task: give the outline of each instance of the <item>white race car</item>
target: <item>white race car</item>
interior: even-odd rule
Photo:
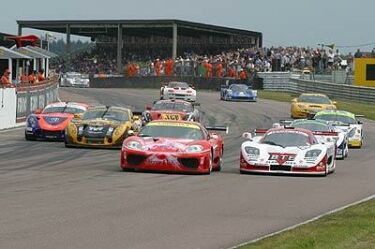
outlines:
[[[279,127],[266,130],[256,130],[254,138],[251,133],[244,133],[243,137],[249,140],[242,143],[240,157],[240,173],[260,173],[283,174],[318,175],[326,176],[334,171],[336,166],[335,153],[335,142],[328,138],[325,142],[319,141],[311,131],[304,129],[290,127],[290,128]]]
[[[60,77],[60,86],[63,87],[80,87],[87,88],[90,86],[90,82],[89,75],[87,74],[82,74],[75,72],[67,72],[69,73],[62,74]]]
[[[336,159],[345,159],[349,154],[349,146],[347,132],[341,130],[332,125],[328,122],[323,120],[299,119],[297,120],[289,121],[281,120],[279,124],[278,123],[274,124],[274,128],[280,125],[284,125],[284,127],[288,127],[301,128],[309,130],[313,132],[316,138],[320,141],[325,142],[329,137],[336,142]]]
[[[347,133],[349,147],[361,148],[363,144],[363,125],[361,121],[356,118],[363,117],[363,116],[354,114],[346,111],[337,110],[323,111],[317,113],[314,118],[318,120],[324,120],[330,122],[337,130],[341,130]]]
[[[188,84],[184,82],[170,82],[166,85],[161,87],[160,92],[160,99],[179,99],[192,102],[196,102],[196,91],[193,87]]]

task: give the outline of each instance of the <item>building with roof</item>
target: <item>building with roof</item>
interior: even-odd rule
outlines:
[[[71,52],[70,47],[71,35],[75,35],[89,37],[94,41],[100,44],[107,44],[114,47],[116,51],[117,65],[118,69],[122,68],[122,56],[124,51],[150,50],[171,51],[170,57],[175,58],[185,52],[199,50],[209,54],[220,51],[242,48],[258,47],[262,47],[262,33],[253,31],[246,30],[193,22],[171,19],[165,19],[161,20],[18,20],[18,35],[22,35],[23,29],[28,28],[66,34],[66,42],[67,40],[66,52],[69,56]]]

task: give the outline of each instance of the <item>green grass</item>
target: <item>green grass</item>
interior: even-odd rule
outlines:
[[[345,110],[353,113],[359,115],[363,115],[368,119],[375,120],[375,105],[373,104],[369,104],[361,103],[346,101],[347,100],[333,99],[338,102],[337,107],[341,110]],[[289,102],[294,98],[298,96],[287,93],[281,92],[262,91],[258,91],[258,97],[262,99],[267,99],[280,101],[285,102]]]
[[[346,209],[337,213],[326,216],[311,223],[304,225],[292,230],[276,235],[246,246],[241,247],[241,249],[295,249],[308,249],[312,248],[321,249],[366,249],[375,248],[375,199]]]

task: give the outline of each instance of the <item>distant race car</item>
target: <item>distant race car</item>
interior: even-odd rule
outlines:
[[[299,128],[286,128],[280,127],[267,130],[255,130],[256,135],[263,135],[253,137],[251,133],[244,133],[242,136],[249,140],[244,142],[241,147],[240,160],[240,172],[243,173],[249,172],[254,173],[289,174],[316,175],[321,175],[325,176],[334,171],[336,166],[335,153],[335,142],[328,139],[324,143],[318,140],[311,131]],[[332,136],[327,131],[327,135]]]
[[[176,99],[185,100],[191,102],[195,102],[197,99],[196,94],[196,90],[191,86],[187,83],[183,82],[170,82],[166,85],[161,87],[160,92],[160,99]]]
[[[110,106],[98,106],[87,109],[87,111],[83,113],[82,117],[74,119],[68,124],[65,134],[65,147],[87,147],[110,148],[121,148],[123,140],[128,136],[128,132],[131,131],[137,133],[140,129],[142,125],[142,122],[140,117],[133,114],[131,110],[126,108]]]
[[[223,85],[221,86],[220,97],[221,100],[230,101],[256,101],[257,99],[257,92],[256,90],[252,90],[251,86],[250,86],[243,84],[232,84],[228,86],[227,85]]]
[[[322,120],[299,119],[301,120],[287,121],[283,120],[279,122],[281,125],[285,125],[285,127],[289,127],[300,128],[309,130],[313,132],[316,138],[322,142],[326,141],[329,136],[333,139],[331,140],[336,142],[336,158],[341,159],[346,158],[349,154],[347,133],[333,126],[329,122]]]
[[[361,148],[363,144],[363,140],[364,136],[363,131],[363,123],[357,119],[364,116],[360,115],[356,115],[352,113],[346,111],[336,110],[329,111],[322,111],[317,113],[314,118],[318,120],[318,119],[328,121],[334,126],[339,129],[347,133],[348,139],[349,147],[354,147]]]
[[[88,106],[87,104],[72,102],[60,102],[47,105],[44,109],[38,109],[33,113],[28,116],[26,120],[25,137],[26,140],[53,140],[62,141],[64,138],[64,131],[68,124],[74,117],[74,115],[83,113],[87,110]]]
[[[180,172],[198,174],[210,174],[212,170],[220,170],[222,166],[222,160],[224,149],[224,145],[222,137],[215,133],[208,131],[213,130],[227,131],[227,127],[205,127],[199,123],[194,122],[161,120],[162,121],[152,121],[142,128],[138,135],[130,137],[124,141],[121,156],[121,167],[124,171],[135,170],[152,171],[177,173]]]
[[[87,74],[83,74],[75,72],[69,72],[62,74],[60,77],[60,84],[58,84],[62,87],[81,87],[86,88],[90,86],[90,82],[89,75]]]
[[[331,101],[327,96],[323,94],[313,93],[303,93],[305,94],[301,94],[298,98],[294,98],[292,101],[291,106],[291,117],[294,118],[307,118],[312,116],[318,112],[324,110],[336,110],[335,101]]]
[[[143,114],[143,119],[146,123],[155,120],[182,120],[200,122],[200,114],[199,110],[194,107],[199,106],[199,103],[193,103],[182,100],[160,100],[154,102],[153,106],[146,106],[146,110]]]

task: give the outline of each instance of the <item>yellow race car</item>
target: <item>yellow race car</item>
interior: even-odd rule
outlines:
[[[336,110],[336,103],[335,101],[331,101],[327,96],[323,94],[313,93],[302,93],[298,98],[294,98],[292,101],[291,106],[291,117],[294,118],[307,118],[316,114],[317,112],[325,110]]]
[[[123,141],[129,134],[133,134],[138,132],[142,125],[142,121],[139,116],[134,115],[130,109],[119,107],[97,106],[88,109],[82,116],[76,115],[68,125],[65,131],[65,135],[64,139],[66,147],[88,147],[111,148],[121,148]]]

